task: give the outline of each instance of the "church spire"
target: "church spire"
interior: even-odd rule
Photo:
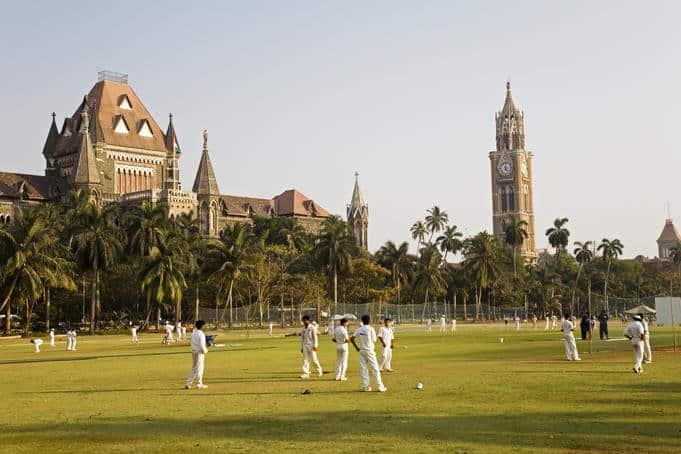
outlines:
[[[174,129],[173,120],[173,115],[171,112],[169,115],[169,121],[167,129],[165,136],[165,143],[168,153],[172,155],[177,154],[178,156],[181,152],[178,139]]]
[[[52,120],[43,150],[43,154],[46,159],[51,158],[54,154],[56,144],[59,134],[58,129],[56,123],[56,115],[53,111],[52,116]]]
[[[358,172],[355,172],[355,185],[353,191],[350,208],[353,209],[361,209],[364,205],[364,204],[358,180],[359,174]]]
[[[179,190],[180,188],[179,168],[178,161],[181,151],[173,123],[173,114],[170,112],[168,126],[165,135],[165,145],[167,153],[167,165],[165,187],[166,189]]]
[[[203,149],[201,158],[193,186],[193,192],[202,195],[220,195],[217,182],[209,155],[208,150],[208,134],[206,128],[203,131]]]
[[[506,96],[502,110],[495,114],[497,151],[511,151],[524,150],[525,146],[524,113],[516,107],[511,94],[511,86],[510,81],[506,81]]]
[[[72,175],[72,183],[77,186],[101,185],[101,181],[96,162],[95,154],[90,135],[89,126],[90,121],[89,117],[87,103],[81,113],[81,138],[78,155],[78,159]]]
[[[368,249],[368,219],[369,215],[368,206],[364,202],[359,185],[358,176],[359,178],[359,173],[355,171],[355,182],[351,202],[347,207],[347,218],[348,226],[358,246],[366,250]]]

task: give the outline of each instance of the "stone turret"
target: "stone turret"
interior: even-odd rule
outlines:
[[[357,243],[357,245],[365,250],[368,250],[368,220],[369,216],[368,205],[364,203],[359,185],[358,178],[359,174],[355,172],[355,185],[353,191],[351,202],[347,207],[347,220],[349,228]]]
[[[198,218],[201,231],[208,236],[217,236],[219,229],[219,199],[220,193],[208,150],[208,132],[204,128],[203,135],[203,149],[201,158],[193,186],[193,192],[197,193],[198,205]]]
[[[71,185],[76,189],[83,190],[89,193],[91,198],[96,201],[100,201],[102,183],[90,134],[90,117],[86,106],[81,113],[80,144],[76,163],[71,178]]]

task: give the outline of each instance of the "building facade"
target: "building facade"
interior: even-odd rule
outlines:
[[[50,202],[65,202],[71,189],[83,189],[97,203],[137,204],[146,201],[167,204],[170,216],[191,212],[197,216],[202,231],[208,236],[217,236],[226,225],[235,222],[251,222],[254,216],[293,216],[310,230],[316,230],[331,215],[314,201],[295,190],[289,190],[271,199],[220,195],[208,151],[207,134],[204,130],[203,151],[192,192],[181,188],[179,163],[182,154],[171,114],[165,133],[129,84],[127,75],[100,71],[97,82],[83,99],[72,116],[65,119],[59,130],[54,112],[43,151],[46,164],[45,175],[34,175],[0,172],[0,222],[11,222],[17,210]]]
[[[350,231],[359,247],[365,250],[368,250],[368,224],[369,216],[368,205],[364,203],[358,180],[359,173],[355,173],[355,183],[351,200],[351,202],[347,207],[347,221]]]
[[[519,248],[519,252],[527,261],[535,261],[537,257],[535,239],[535,224],[533,202],[533,169],[532,165],[533,153],[527,150],[525,142],[525,134],[524,113],[516,107],[511,95],[510,81],[506,86],[506,97],[502,110],[495,115],[496,137],[496,149],[489,153],[492,187],[493,227],[493,234],[503,243],[505,226],[509,219],[515,217],[527,223],[526,229],[528,237]]]
[[[676,228],[671,218],[668,218],[665,222],[662,232],[657,240],[658,248],[658,258],[664,260],[670,260],[672,255],[673,249],[677,247],[681,241],[681,235]]]

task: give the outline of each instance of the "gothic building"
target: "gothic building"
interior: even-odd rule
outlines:
[[[161,128],[129,84],[127,75],[100,71],[97,82],[83,99],[72,116],[65,119],[59,130],[54,113],[43,150],[46,163],[45,175],[29,175],[16,173],[0,172],[0,222],[10,222],[18,209],[53,202],[65,202],[72,188],[83,190],[97,203],[136,204],[146,200],[155,203],[165,203],[171,216],[192,211],[197,215],[202,231],[211,236],[217,236],[224,226],[232,222],[252,222],[253,216],[289,216],[297,218],[309,229],[316,229],[331,215],[312,200],[295,190],[289,190],[271,199],[264,199],[220,194],[208,153],[207,136],[205,130],[202,156],[192,192],[182,190],[180,182],[179,161],[182,155],[171,114],[165,133]]]
[[[676,248],[681,240],[681,235],[676,228],[671,218],[668,218],[658,239],[657,238],[658,250],[658,257],[663,260],[671,260],[672,249]]]
[[[532,164],[533,154],[527,150],[525,143],[525,135],[524,114],[515,105],[511,95],[510,83],[506,83],[506,97],[502,110],[495,115],[496,131],[496,149],[489,153],[492,185],[493,233],[503,243],[505,226],[509,219],[515,217],[527,223],[526,229],[528,237],[519,248],[519,253],[529,261],[536,261],[535,225],[533,205],[532,170]]]
[[[368,205],[365,204],[360,190],[358,179],[359,174],[355,172],[355,183],[351,200],[351,202],[347,207],[347,220],[350,230],[358,245],[365,250],[368,250]]]

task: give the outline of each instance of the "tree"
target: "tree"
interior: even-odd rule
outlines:
[[[135,205],[125,212],[124,217],[126,220],[126,229],[129,234],[129,245],[131,252],[141,257],[149,256],[152,248],[158,248],[162,239],[164,228],[168,225],[167,218],[167,208],[163,205],[155,205],[148,201],[143,201],[139,206]]]
[[[556,218],[554,221],[553,227],[549,228],[546,232],[550,245],[556,249],[556,262],[559,263],[560,253],[565,250],[568,244],[570,234],[569,230],[564,226],[568,223],[568,218]]]
[[[679,241],[676,246],[672,247],[670,250],[670,257],[673,263],[679,266],[679,275],[681,278],[681,241]]]
[[[611,269],[612,261],[617,259],[618,256],[622,254],[623,246],[619,239],[607,240],[609,239],[604,238],[596,250],[602,251],[602,259],[607,262],[607,269],[604,284],[604,292],[605,310],[609,311],[608,296],[608,283]]]
[[[593,244],[590,240],[584,243],[578,242],[573,243],[575,247],[574,252],[575,258],[579,265],[578,271],[573,288],[572,294],[571,305],[570,311],[574,314],[575,306],[575,298],[576,290],[579,280],[582,271],[585,264],[590,262],[593,258],[593,250],[591,249]]]
[[[524,220],[519,219],[517,216],[512,216],[504,226],[504,242],[513,249],[513,260],[514,276],[517,275],[517,266],[516,264],[517,248],[523,244],[528,237],[527,229],[528,223]]]
[[[379,264],[390,270],[392,283],[395,289],[396,299],[398,305],[401,301],[401,290],[403,285],[408,282],[413,272],[414,258],[408,254],[409,245],[406,241],[397,246],[392,241],[388,241],[376,252],[376,257]]]
[[[417,251],[420,251],[420,246],[424,239],[428,231],[423,221],[417,221],[411,226],[410,231],[413,239],[417,241]]]
[[[115,213],[110,209],[105,209],[93,203],[88,203],[74,220],[74,224],[70,226],[70,246],[78,264],[84,271],[90,271],[91,275],[90,314],[90,333],[94,335],[96,324],[96,312],[99,288],[99,272],[112,266],[122,251],[123,247],[123,236],[121,231],[115,223]]]
[[[429,296],[433,293],[439,292],[444,288],[445,282],[440,269],[442,261],[442,256],[434,245],[428,244],[421,250],[421,255],[416,264],[416,269],[414,275],[414,286],[418,289],[423,292],[424,298],[424,304],[423,315],[425,316],[426,307],[428,306]]]
[[[282,237],[285,241],[287,246],[290,250],[300,252],[305,250],[309,247],[308,238],[308,234],[305,228],[294,218],[285,218],[290,220],[290,222],[278,231],[278,236]]]
[[[486,232],[482,232],[474,237],[466,240],[464,244],[464,268],[469,270],[476,282],[476,319],[480,316],[481,310],[481,300],[483,290],[488,289],[496,277],[499,273],[499,268],[498,263],[500,252],[498,243],[495,237]]]
[[[335,215],[325,221],[317,239],[314,250],[314,257],[326,268],[327,274],[332,280],[333,291],[334,311],[337,312],[338,294],[338,273],[351,272],[352,268],[351,259],[355,244],[354,240],[349,233],[347,224]]]
[[[445,227],[443,234],[436,238],[436,244],[440,247],[440,251],[444,254],[442,263],[446,265],[446,258],[449,253],[456,254],[462,249],[463,243],[461,239],[463,235],[460,231],[457,230],[457,226],[454,225]]]
[[[434,234],[444,229],[448,222],[448,214],[437,206],[433,206],[431,209],[427,210],[428,214],[425,219],[425,225],[427,229],[430,233],[429,242],[431,242]]]

